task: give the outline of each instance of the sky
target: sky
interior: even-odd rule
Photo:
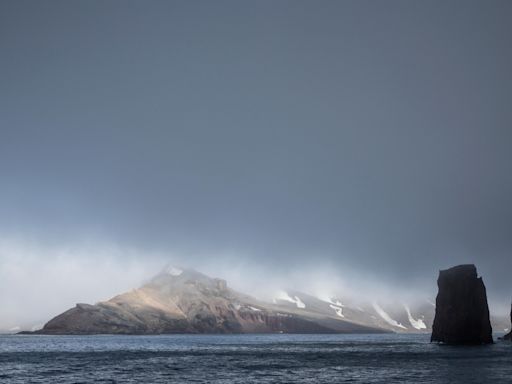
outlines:
[[[337,281],[346,288],[375,290],[377,286],[435,293],[438,270],[462,263],[475,263],[487,286],[491,301],[508,306],[511,298],[512,242],[512,23],[512,2],[508,1],[207,1],[4,1],[0,5],[0,307],[4,308],[0,325],[42,320],[81,301],[94,302],[136,286],[170,261],[231,279],[240,287],[278,280],[309,287],[321,280]]]

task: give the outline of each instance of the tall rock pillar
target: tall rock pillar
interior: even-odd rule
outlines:
[[[459,265],[446,270],[440,271],[437,283],[439,289],[436,301],[436,311],[432,331],[431,341],[449,344],[488,344],[493,343],[489,312],[486,294],[486,289],[481,277],[477,277],[477,271],[475,265]]]

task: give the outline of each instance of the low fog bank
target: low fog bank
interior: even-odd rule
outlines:
[[[139,287],[169,265],[195,269],[210,276],[226,279],[230,287],[269,302],[282,291],[291,290],[303,292],[320,298],[339,297],[351,300],[376,300],[386,302],[413,302],[417,300],[434,301],[437,289],[436,284],[438,266],[432,266],[431,270],[401,280],[382,275],[379,270],[358,270],[351,266],[333,261],[329,254],[301,255],[297,258],[300,262],[287,264],[278,262],[259,262],[257,255],[229,250],[204,254],[193,254],[143,250],[111,244],[86,244],[57,246],[11,239],[0,241],[0,332],[13,332],[38,329],[51,318],[80,302],[94,303],[108,299],[117,294]],[[504,315],[509,309],[509,301],[493,289],[492,276],[483,275],[487,287],[492,314]]]

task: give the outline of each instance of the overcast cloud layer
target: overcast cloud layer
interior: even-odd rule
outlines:
[[[131,285],[169,258],[219,275],[228,270],[248,274],[265,271],[270,276],[289,275],[313,266],[339,272],[340,278],[349,271],[389,285],[433,290],[438,270],[459,263],[476,263],[492,296],[507,303],[512,293],[510,274],[512,267],[512,27],[512,1],[254,1],[250,2],[196,1],[4,1],[0,2],[0,274],[11,278],[1,286],[0,306],[9,302],[15,317],[19,291],[36,277],[12,274],[31,265],[46,265],[57,277],[43,283],[63,308],[82,298],[61,297],[50,287],[72,286],[75,281],[61,265],[84,266],[99,258],[111,260],[115,270],[124,265]],[[127,284],[114,284],[83,299],[95,301]],[[105,276],[112,270],[99,262],[97,266]],[[56,256],[51,250],[81,249]]]

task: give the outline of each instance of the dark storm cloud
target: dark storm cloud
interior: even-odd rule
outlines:
[[[512,243],[512,53],[510,48],[512,3],[508,1],[399,1],[377,2],[363,1],[197,2],[3,1],[0,6],[0,120],[0,229],[5,236],[22,235],[57,243],[96,238],[145,249],[203,254],[210,249],[217,254],[227,249],[281,269],[322,255],[335,265],[379,272],[384,280],[405,279],[410,282],[434,278],[437,270],[460,262],[475,262],[491,288],[505,296],[511,293]]]

